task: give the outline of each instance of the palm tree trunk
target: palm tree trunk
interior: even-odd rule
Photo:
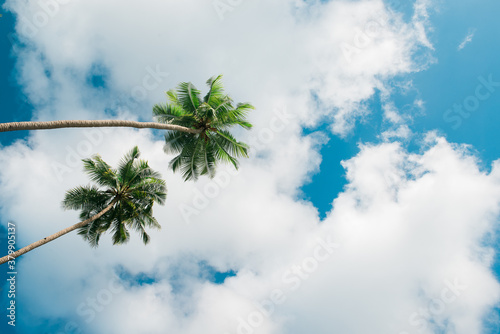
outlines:
[[[95,215],[90,218],[78,223],[73,225],[58,232],[40,240],[22,248],[11,254],[0,258],[0,264],[2,264],[12,260],[36,248],[41,246],[62,236],[74,230],[84,226],[95,220],[99,218],[111,209],[115,204],[119,200],[116,197],[107,207]]]
[[[177,125],[152,122],[141,122],[125,120],[60,120],[58,121],[44,121],[38,122],[34,121],[20,122],[0,123],[0,132],[24,130],[41,130],[46,129],[69,128],[94,127],[122,127],[145,128],[150,128],[166,130],[174,130],[194,134],[200,133],[202,129],[193,129]]]

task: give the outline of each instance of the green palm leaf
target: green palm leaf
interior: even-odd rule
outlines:
[[[215,76],[207,80],[207,85],[209,86],[209,90],[205,97],[204,98],[204,102],[208,103],[210,106],[215,107],[219,104],[216,102],[220,99],[224,97],[224,89],[221,80],[222,79],[222,75],[220,75],[216,77]]]
[[[170,154],[172,153],[175,154],[182,152],[183,148],[196,140],[196,137],[179,131],[173,132],[175,131],[170,131],[165,134],[165,143],[164,149],[165,153]]]
[[[84,167],[85,172],[89,175],[90,179],[98,184],[98,185],[106,187],[112,187],[116,186],[117,181],[116,176],[117,171],[113,169],[106,163],[102,159],[99,155],[95,155],[92,159],[83,159]]]
[[[180,105],[174,104],[158,104],[153,107],[153,117],[157,119],[160,123],[171,123],[177,120],[178,122],[182,117],[186,116],[184,109]]]
[[[196,89],[192,83],[183,82],[179,84],[177,91],[177,98],[180,105],[181,106],[192,115],[196,115],[196,111],[200,104],[200,91]]]
[[[230,155],[236,157],[248,157],[248,147],[245,143],[239,142],[226,130],[221,130],[213,137],[216,138],[216,142],[219,147],[223,147],[225,151],[229,152]]]

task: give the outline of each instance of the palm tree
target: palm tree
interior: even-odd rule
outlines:
[[[181,126],[186,128],[195,129],[200,132],[191,135],[181,131],[169,131],[165,136],[166,143],[164,147],[165,152],[177,154],[171,162],[170,166],[174,172],[181,170],[184,180],[195,180],[201,175],[214,176],[216,165],[220,162],[230,162],[238,169],[238,157],[248,157],[248,146],[236,140],[228,130],[234,126],[240,126],[249,130],[252,126],[246,119],[247,113],[255,107],[247,103],[238,103],[235,107],[232,99],[225,94],[221,81],[222,75],[208,79],[209,92],[201,99],[200,91],[195,88],[192,83],[182,83],[178,85],[177,89],[168,91],[167,95],[170,103],[162,104],[156,104],[153,108],[153,115],[157,121],[164,124]]]
[[[185,180],[195,180],[201,175],[207,174],[212,178],[215,173],[215,167],[220,162],[230,162],[238,169],[238,157],[248,157],[248,145],[237,141],[227,129],[238,125],[249,130],[252,126],[246,119],[247,114],[254,107],[248,103],[238,103],[235,107],[231,98],[225,94],[221,82],[222,75],[210,78],[207,82],[210,89],[202,100],[200,93],[191,83],[179,83],[177,90],[171,90],[167,92],[170,104],[156,104],[153,108],[153,114],[157,122],[141,122],[125,120],[72,120],[15,122],[5,123],[0,123],[0,132],[23,130],[36,130],[66,128],[99,127],[119,127],[150,128],[167,130],[165,152],[179,154],[170,162],[170,166],[174,171],[181,170]]]
[[[97,155],[90,159],[84,159],[84,170],[98,186],[83,186],[72,189],[67,192],[62,203],[63,209],[70,209],[81,210],[80,217],[82,221],[25,247],[9,255],[0,258],[0,265],[30,251],[74,230],[78,229],[78,233],[93,247],[97,247],[101,235],[111,229],[113,244],[122,244],[127,242],[130,237],[129,228],[138,231],[141,235],[142,241],[146,244],[151,240],[146,231],[146,227],[159,229],[160,225],[154,217],[152,209],[155,202],[163,206],[166,198],[166,186],[159,173],[151,169],[146,161],[138,159],[140,154],[138,148],[134,147],[121,161],[117,169],[112,168]]]
[[[182,132],[188,134],[199,134],[203,131],[202,128],[195,128],[167,121],[161,123],[153,122],[142,122],[126,120],[58,120],[56,121],[34,121],[16,122],[0,123],[0,132],[16,131],[23,130],[43,130],[48,129],[71,128],[104,127],[121,127],[144,128],[149,128]],[[208,105],[212,106],[228,101],[221,101],[217,102],[217,99],[223,98],[222,91],[222,87],[220,81],[221,75],[214,79],[209,80],[211,88],[207,100],[203,101]],[[184,87],[193,93],[200,94],[196,89],[191,90],[190,87],[194,88],[191,83],[181,83],[178,87]],[[196,114],[195,110],[199,107],[198,103],[193,110],[189,105],[180,104],[187,111]],[[180,96],[181,101],[186,102],[183,98],[191,98],[190,94],[186,96]],[[199,96],[196,102],[200,101]]]

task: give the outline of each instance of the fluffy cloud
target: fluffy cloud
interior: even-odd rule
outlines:
[[[304,124],[312,125],[324,116],[334,119],[333,132],[344,135],[351,129],[357,117],[368,112],[363,103],[373,96],[376,89],[384,89],[386,80],[396,75],[424,69],[427,63],[413,61],[414,52],[433,48],[425,36],[426,19],[426,1],[417,1],[411,22],[405,22],[397,10],[388,10],[380,0],[359,1],[307,2],[289,0],[242,2],[220,17],[213,3],[202,1],[185,1],[181,4],[168,2],[140,4],[115,1],[51,1],[50,7],[24,1],[7,1],[7,8],[19,13],[18,30],[21,39],[30,46],[19,54],[20,76],[31,99],[41,103],[50,102],[52,108],[39,113],[42,118],[67,118],[76,109],[81,117],[97,117],[105,107],[124,107],[140,117],[151,117],[146,106],[163,99],[162,92],[178,82],[188,80],[200,86],[210,76],[223,72],[234,98],[251,101],[264,112],[254,116],[256,122],[265,121],[275,101],[286,100],[290,110],[299,116]],[[105,95],[89,87],[89,75],[104,72],[107,88]],[[138,102],[138,106],[130,106],[130,95]],[[394,1],[396,9],[404,6],[400,1]],[[129,98],[123,99],[124,92]]]
[[[164,100],[163,91],[186,79],[201,87],[209,76],[224,72],[226,85],[236,101],[250,101],[258,107],[251,117],[256,129],[237,134],[252,145],[252,154],[237,173],[223,167],[215,180],[202,179],[196,183],[185,183],[166,169],[170,157],[162,153],[162,141],[155,131],[129,129],[40,131],[0,151],[0,195],[2,217],[18,222],[19,242],[26,245],[77,221],[77,212],[61,212],[59,205],[66,189],[88,182],[77,160],[97,152],[114,165],[126,150],[137,144],[152,167],[162,172],[170,189],[166,205],[155,210],[163,229],[152,233],[152,243],[145,248],[135,235],[127,246],[112,247],[106,237],[99,248],[91,249],[72,233],[25,256],[19,264],[20,301],[32,332],[47,322],[70,334],[76,326],[84,333],[162,333],[166,330],[178,333],[324,333],[432,333],[435,327],[455,329],[456,333],[480,333],[481,321],[499,298],[499,287],[490,270],[493,251],[484,242],[498,215],[500,172],[498,162],[489,174],[479,170],[477,161],[463,148],[430,134],[421,154],[409,154],[400,143],[388,141],[410,135],[405,119],[390,105],[390,77],[424,69],[429,63],[413,60],[416,50],[433,50],[425,34],[428,2],[417,0],[413,17],[406,21],[397,10],[390,10],[380,1],[271,1],[235,2],[221,15],[211,2],[190,0],[181,2],[61,1],[49,2],[7,1],[7,7],[19,14],[18,33],[27,46],[18,50],[19,79],[37,109],[35,119],[105,118],[150,119],[150,104]],[[321,165],[319,149],[328,139],[319,132],[304,136],[301,129],[327,119],[336,134],[345,135],[368,109],[366,103],[378,89],[387,101],[386,118],[397,127],[385,134],[386,143],[363,147],[356,157],[344,162],[348,183],[325,220],[320,221],[313,204],[297,199],[300,188]],[[221,271],[234,270],[237,274],[218,286],[207,279],[206,266]],[[138,285],[140,274],[145,272],[153,281]],[[104,85],[90,84],[100,78]]]
[[[105,330],[111,333],[160,333],[167,329],[182,333],[195,333],[203,328],[210,333],[276,333],[280,332],[301,333],[306,329],[322,332],[432,333],[438,328],[454,329],[456,333],[481,332],[482,318],[500,297],[500,288],[490,269],[493,253],[485,238],[493,231],[499,207],[500,189],[499,161],[489,174],[479,170],[477,162],[464,147],[454,145],[430,134],[427,149],[421,154],[409,154],[397,143],[364,146],[358,155],[344,163],[349,183],[335,201],[332,210],[324,221],[319,221],[315,210],[309,203],[297,201],[281,191],[271,169],[259,166],[258,160],[246,162],[239,174],[229,173],[229,181],[211,198],[210,181],[184,184],[176,176],[165,173],[169,186],[169,202],[155,212],[164,229],[153,233],[152,243],[144,248],[136,237],[126,246],[112,247],[106,237],[98,249],[92,250],[75,235],[68,235],[27,255],[20,265],[21,302],[30,306],[25,311],[37,320],[58,319],[62,326],[76,324],[87,332]],[[76,221],[76,214],[60,212],[57,203],[67,185],[58,182],[42,149],[30,150],[13,147],[2,151],[2,190],[3,216],[16,217],[22,243],[32,241]],[[106,160],[116,161],[123,146],[139,142],[152,166],[163,171],[169,157],[157,153],[162,147],[144,132],[124,130],[109,135],[110,147],[100,147]],[[235,270],[238,274],[219,285],[208,282],[198,267],[202,261],[222,271]],[[197,196],[205,196],[209,203],[186,221],[180,209],[182,204],[194,204]],[[138,285],[134,280],[116,277],[124,272],[133,276],[144,272],[155,280],[149,284]],[[75,170],[71,184],[83,181],[79,172]],[[23,170],[32,168],[34,160],[38,166],[33,173]],[[17,173],[26,174],[22,180]]]

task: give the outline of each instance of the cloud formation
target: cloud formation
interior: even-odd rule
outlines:
[[[46,323],[64,333],[165,333],[334,333],[434,333],[438,328],[463,333],[480,333],[484,318],[498,301],[500,289],[490,269],[493,252],[486,239],[495,228],[500,196],[500,161],[488,173],[479,169],[477,160],[464,148],[429,133],[419,154],[408,153],[398,140],[410,135],[405,116],[390,103],[391,89],[388,79],[425,69],[432,61],[432,55],[414,60],[415,52],[433,52],[426,35],[429,1],[416,1],[410,18],[376,0],[316,2],[283,0],[221,3],[232,6],[221,13],[211,2],[190,0],[181,2],[87,1],[8,1],[6,6],[19,15],[18,31],[26,46],[18,52],[18,78],[37,109],[34,119],[105,118],[150,119],[150,106],[164,99],[163,91],[182,81],[191,81],[201,88],[208,77],[224,72],[226,86],[236,101],[251,101],[258,109],[251,117],[256,129],[239,135],[253,146],[251,159],[244,161],[238,172],[222,168],[216,179],[185,183],[166,169],[170,157],[162,152],[162,138],[152,131],[124,129],[40,131],[0,151],[0,197],[2,218],[18,222],[20,243],[32,242],[77,221],[77,212],[61,212],[59,205],[66,189],[88,182],[77,160],[98,152],[112,164],[136,144],[151,166],[166,177],[169,193],[166,206],[155,209],[163,230],[151,233],[152,243],[144,248],[137,235],[125,246],[113,247],[105,236],[98,249],[91,249],[76,235],[68,235],[28,255],[19,264],[20,301],[24,306],[26,333],[35,332]],[[312,203],[298,199],[299,189],[321,165],[320,147],[328,140],[319,132],[304,136],[302,128],[328,122],[333,132],[343,136],[354,130],[355,122],[370,112],[367,102],[378,90],[384,94],[385,117],[395,128],[385,133],[385,143],[362,146],[359,154],[344,162],[348,184],[333,202],[333,209],[322,222]],[[238,274],[218,285],[208,280],[202,270],[207,265],[221,272],[233,270]],[[136,278],[143,274],[152,280],[139,285]]]
[[[473,40],[476,30],[477,29],[470,29],[467,35],[464,39],[460,44],[458,47],[458,51],[460,51],[465,48],[467,44],[469,44]]]

